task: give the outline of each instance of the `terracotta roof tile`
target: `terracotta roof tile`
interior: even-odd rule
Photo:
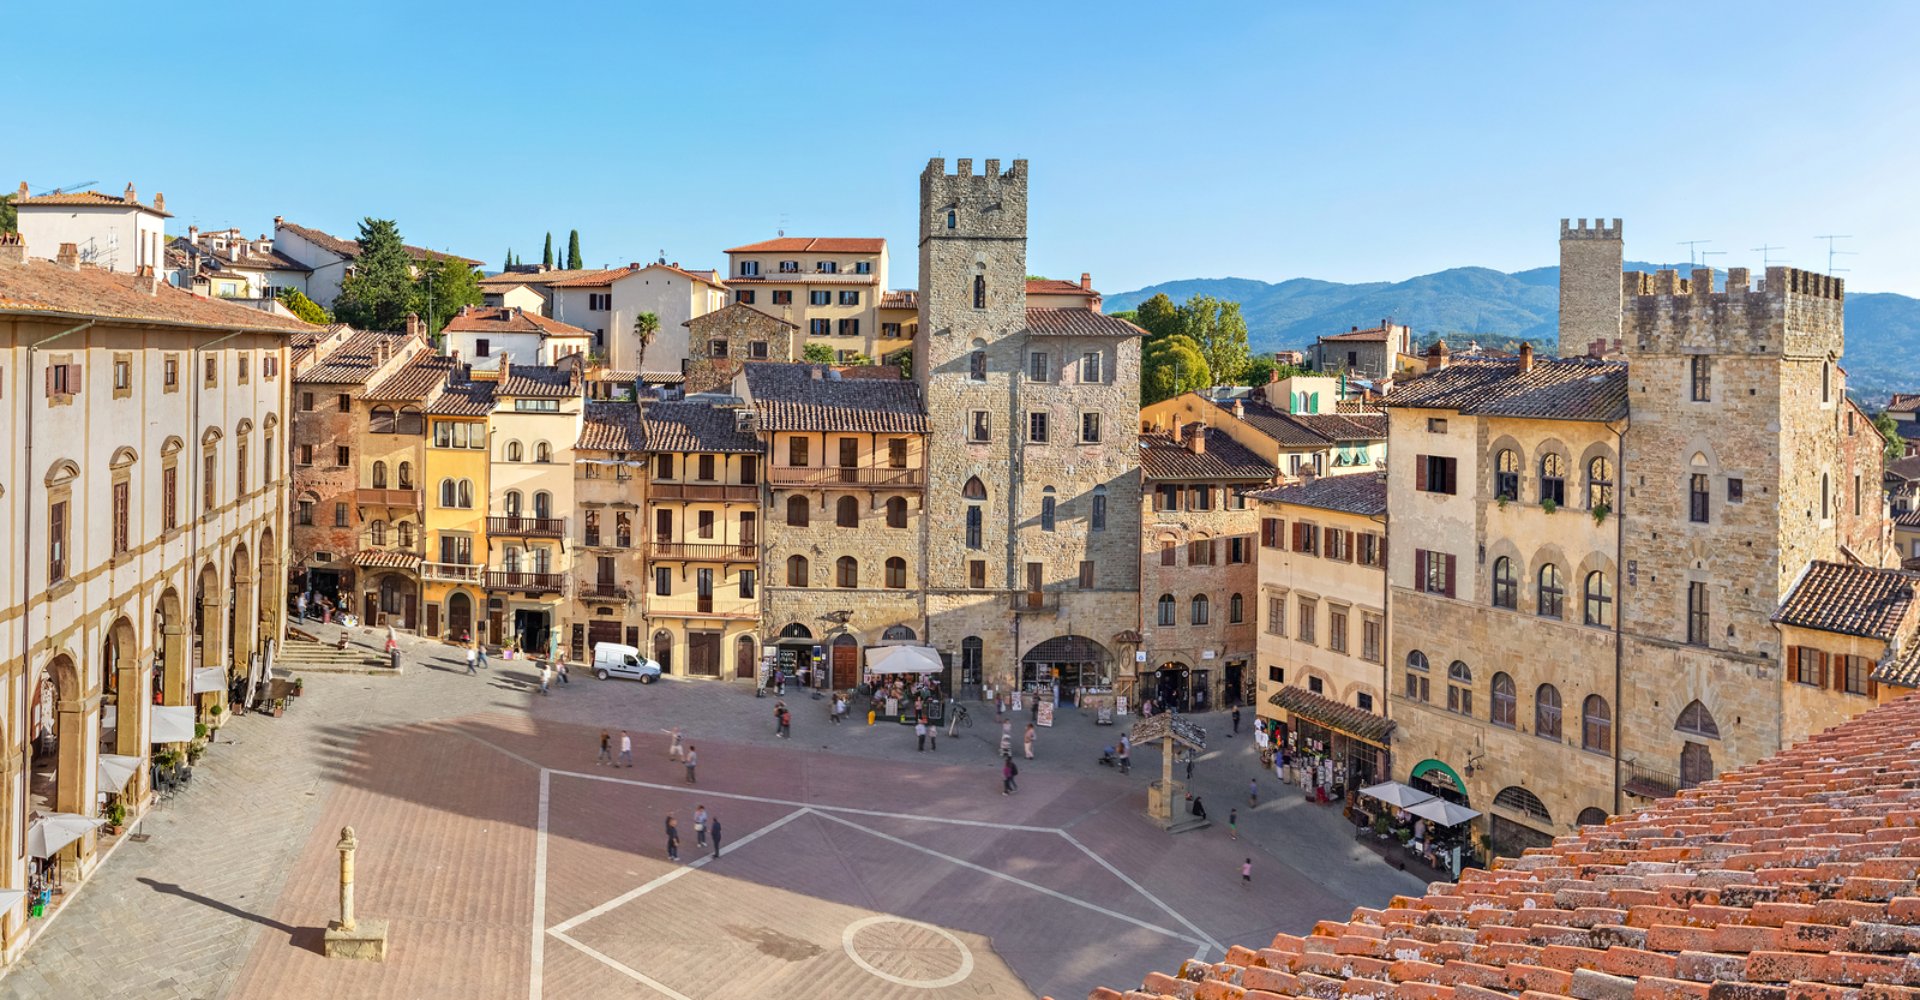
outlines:
[[[676,401],[648,404],[643,415],[645,450],[659,452],[715,452],[756,453],[761,450],[759,439],[753,432],[739,430],[737,418],[740,410],[699,402]]]
[[[1911,480],[1920,479],[1920,455],[1913,455],[1900,458],[1886,464],[1884,471],[1886,475],[1905,480]]]
[[[584,407],[581,431],[575,445],[575,451],[600,451],[636,453],[646,451],[646,432],[641,408],[633,402],[611,402],[589,401]]]
[[[1258,398],[1243,396],[1238,399],[1242,406],[1241,419],[1281,444],[1313,447],[1328,446],[1340,441],[1384,440],[1386,436],[1385,415],[1375,412],[1296,414],[1281,410]],[[1232,411],[1235,400],[1209,400],[1223,410]]]
[[[603,273],[604,269],[554,269],[532,272],[508,271],[479,278],[479,284],[484,288],[504,288],[516,285],[544,286],[578,276]]]
[[[1323,342],[1385,342],[1389,336],[1389,331],[1384,328],[1374,328],[1317,337],[1317,340]]]
[[[892,290],[883,292],[880,303],[880,308],[887,309],[917,309],[918,293],[914,288],[904,290]]]
[[[491,412],[495,406],[495,383],[475,380],[459,383],[450,381],[428,404],[425,411],[430,415],[449,416],[484,416]]]
[[[216,269],[311,272],[311,268],[277,250],[271,250],[265,253],[250,252],[245,257],[237,256],[232,248],[222,251],[189,242],[185,237],[175,237],[166,248],[170,265],[174,262],[178,253],[179,266],[183,266],[198,258]]]
[[[1427,1000],[1554,1000],[1567,996],[1590,1000],[1893,1000],[1920,997],[1920,962],[1911,957],[1920,941],[1920,755],[1920,696],[1911,694],[1745,768],[1481,870],[1465,870],[1458,884],[1434,883],[1423,897],[1397,896],[1386,908],[1358,908],[1345,920],[1322,920],[1307,935],[1277,934],[1265,948],[1233,947],[1219,962],[1189,962],[1179,976],[1150,973],[1136,992],[1096,991],[1094,997],[1150,1000],[1228,997]]]
[[[364,385],[379,366],[378,351],[382,342],[386,342],[390,350],[399,351],[408,339],[406,335],[373,331],[361,331],[328,353],[313,367],[302,371],[296,379],[296,384]]]
[[[1304,688],[1286,684],[1268,700],[1271,704],[1347,734],[1384,746],[1395,726],[1394,721],[1316,694]]]
[[[23,207],[40,206],[112,207],[136,208],[165,217],[173,217],[163,207],[163,196],[157,196],[152,205],[142,203],[135,197],[130,198],[126,195],[112,195],[93,190],[68,192],[57,191],[40,196],[14,197],[12,205]],[[127,192],[132,195],[133,189],[129,185]],[[26,186],[22,183],[21,192],[25,192]]]
[[[817,430],[874,433],[927,433],[926,413],[916,383],[904,380],[866,379],[844,379],[829,367],[804,363],[760,362],[745,366],[744,377],[764,431]]]
[[[878,285],[878,275],[850,273],[808,273],[778,273],[753,276],[735,276],[728,279],[731,284],[803,284]]]
[[[1890,640],[1903,623],[1914,598],[1915,576],[1903,571],[1824,561],[1812,561],[1771,619],[1776,622],[1803,628]]]
[[[588,331],[517,307],[471,306],[451,318],[443,328],[444,332],[493,334],[536,333],[544,337],[586,338],[592,335]]]
[[[1529,370],[1522,373],[1517,359],[1453,361],[1445,367],[1399,383],[1384,402],[1386,406],[1448,409],[1471,414],[1593,421],[1615,421],[1626,414],[1626,365],[1622,362],[1569,358],[1565,359],[1536,359]]]
[[[568,277],[548,282],[549,287],[562,288],[584,288],[609,286],[615,278],[628,274],[628,268],[610,268],[612,269],[584,270],[574,272]]]
[[[1378,475],[1361,472],[1342,475],[1323,476],[1308,483],[1271,488],[1248,494],[1255,499],[1372,517],[1384,514],[1387,509],[1387,493],[1385,479]]]
[[[1278,469],[1235,441],[1223,431],[1191,423],[1186,426],[1178,443],[1169,434],[1143,435],[1139,439],[1141,475],[1148,480],[1230,479],[1268,481],[1278,474]],[[1195,454],[1190,444],[1198,433],[1204,433],[1205,452]]]
[[[726,253],[799,252],[844,253],[868,253],[877,254],[885,249],[885,240],[881,238],[828,238],[782,237],[727,249]]]
[[[1049,336],[1072,336],[1131,337],[1144,335],[1145,331],[1133,324],[1115,317],[1083,308],[1041,308],[1031,307],[1026,309],[1027,330],[1030,335]]]
[[[514,365],[509,369],[507,377],[498,382],[495,392],[496,396],[508,397],[563,399],[578,396],[581,390],[572,369],[546,366]]]
[[[1084,288],[1077,282],[1063,279],[1028,278],[1025,283],[1025,291],[1027,295],[1072,295],[1090,298],[1102,298],[1099,292]]]
[[[363,393],[362,399],[370,401],[399,402],[418,402],[427,398],[457,366],[453,359],[424,352],[399,370]]]
[[[368,568],[389,568],[411,570],[417,570],[422,560],[416,553],[387,550],[362,550],[354,554],[353,561],[356,566]]]
[[[276,225],[276,229],[286,229],[327,251],[351,259],[357,258],[361,252],[357,240],[343,239],[319,230],[280,220]],[[446,253],[404,244],[403,248],[414,261],[450,259],[476,267],[482,266],[483,262]]]
[[[0,313],[100,318],[228,330],[243,330],[283,334],[313,332],[317,328],[301,321],[233,303],[197,296],[158,280],[92,267],[71,269],[41,258],[25,262],[0,265]]]
[[[1920,393],[1893,393],[1885,408],[1886,412],[1914,412],[1920,409]]]

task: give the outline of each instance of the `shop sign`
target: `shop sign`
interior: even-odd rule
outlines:
[[[1052,727],[1054,718],[1054,705],[1049,700],[1040,700],[1037,705],[1036,724],[1039,726]]]

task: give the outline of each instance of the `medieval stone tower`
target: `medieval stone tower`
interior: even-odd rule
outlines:
[[[944,650],[958,649],[955,674],[960,683],[1005,685],[1061,671],[1064,679],[1083,671],[1131,672],[1115,655],[1115,637],[1137,625],[1139,502],[1137,436],[1139,343],[1132,327],[1087,310],[1028,309],[1025,294],[1028,162],[988,160],[978,175],[970,159],[958,159],[951,175],[942,159],[932,159],[922,174],[919,235],[920,327],[914,366],[929,413],[926,564],[928,641]]]
[[[1621,220],[1613,219],[1610,227],[1601,219],[1579,219],[1577,225],[1564,218],[1560,222],[1559,353],[1561,357],[1616,355],[1619,350],[1622,291],[1620,281],[1624,258]]]
[[[1781,748],[1780,640],[1770,618],[1809,560],[1842,559],[1839,540],[1853,512],[1853,477],[1839,466],[1847,404],[1838,363],[1843,347],[1841,279],[1775,266],[1757,289],[1745,268],[1728,269],[1725,292],[1715,292],[1713,271],[1696,268],[1689,280],[1672,271],[1624,274],[1621,325],[1631,416],[1623,441],[1621,754],[1691,778],[1758,759]],[[1680,716],[1696,700],[1708,713]]]

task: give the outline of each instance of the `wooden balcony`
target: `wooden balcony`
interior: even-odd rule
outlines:
[[[432,562],[422,563],[421,571],[423,578],[431,581],[477,583],[481,581],[485,567],[479,564]]]
[[[487,516],[487,534],[497,536],[559,538],[564,535],[565,519],[515,516]]]
[[[623,584],[594,580],[580,582],[577,589],[579,597],[586,600],[615,601],[626,601],[630,595],[628,587]]]
[[[647,497],[648,501],[713,501],[757,503],[760,495],[758,486],[690,483],[671,483],[649,482]]]
[[[1012,610],[1017,613],[1052,613],[1058,611],[1059,597],[1058,592],[1040,591],[1016,591],[1009,596]]]
[[[491,590],[558,594],[565,592],[565,574],[542,572],[488,570],[485,575],[485,588]]]
[[[649,558],[696,561],[758,563],[759,547],[753,544],[742,545],[732,544],[662,542],[655,541],[648,544]]]
[[[796,467],[773,465],[767,469],[769,483],[776,486],[829,488],[856,487],[883,489],[917,489],[925,487],[925,471],[917,468],[867,467]]]
[[[417,489],[358,488],[355,492],[356,504],[364,506],[382,506],[392,508],[410,509],[419,510],[422,505],[422,492]]]

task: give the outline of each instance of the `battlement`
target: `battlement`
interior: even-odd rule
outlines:
[[[954,160],[955,172],[947,173],[945,158],[931,158],[921,176],[921,239],[1025,239],[1028,183],[1028,160],[1016,159],[1004,172],[999,159],[984,159],[984,172],[975,173],[973,158]]]
[[[1607,220],[1600,218],[1593,219],[1591,226],[1586,218],[1577,219],[1577,223],[1564,217],[1560,222],[1562,240],[1582,239],[1623,241],[1622,221],[1618,218],[1611,219],[1611,226],[1606,225]]]
[[[1784,266],[1767,268],[1766,276],[1757,287],[1752,285],[1750,269],[1744,268],[1728,268],[1725,291],[1715,293],[1713,271],[1707,268],[1694,268],[1688,278],[1681,278],[1677,270],[1665,269],[1649,274],[1645,272],[1623,272],[1623,295],[1629,299],[1664,296],[1694,297],[1711,296],[1723,301],[1730,297],[1763,296],[1784,300],[1788,297],[1844,302],[1844,279]]]
[[[945,158],[935,157],[929,160],[922,177],[941,177],[950,181],[957,178],[969,178],[1011,180],[1023,180],[1027,177],[1028,161],[1024,159],[1014,159],[1009,169],[1003,173],[999,170],[1001,162],[998,158],[984,160],[984,172],[977,176],[972,171],[974,160],[970,158],[960,158],[955,160],[955,172],[951,174],[945,172]]]
[[[1668,354],[1672,353],[1761,354],[1803,358],[1836,358],[1843,348],[1844,292],[1842,279],[1778,265],[1767,269],[1766,279],[1754,284],[1748,268],[1728,268],[1725,291],[1714,291],[1714,271],[1696,267],[1687,278],[1675,270],[1622,273],[1623,337],[1629,353]]]

